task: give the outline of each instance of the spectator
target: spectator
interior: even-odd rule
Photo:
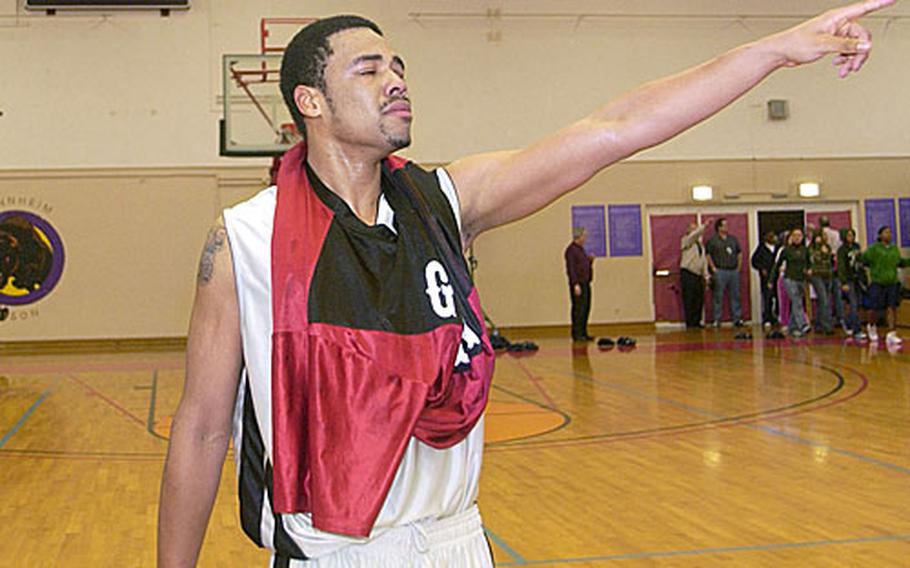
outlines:
[[[707,259],[714,278],[713,295],[713,318],[715,327],[720,327],[723,298],[729,289],[730,307],[735,327],[742,327],[743,323],[741,315],[740,290],[740,271],[742,260],[742,251],[736,238],[728,232],[727,219],[720,218],[715,221],[715,234],[707,243]]]
[[[584,248],[587,237],[587,230],[582,227],[574,227],[573,232],[573,240],[565,251],[566,270],[569,281],[572,325],[571,330],[572,339],[576,341],[589,341],[594,339],[587,333],[587,324],[591,303],[591,291],[590,286],[593,276],[593,255],[588,255]]]
[[[819,229],[812,237],[809,253],[810,262],[809,271],[810,281],[815,293],[817,301],[816,317],[814,322],[816,331],[820,331],[826,335],[833,335],[833,329],[831,307],[830,289],[833,276],[833,254],[831,248],[826,242],[824,233]]]
[[[708,224],[707,220],[704,224],[691,223],[681,241],[680,276],[684,313],[687,328],[702,328],[701,320],[704,303],[704,285],[708,274],[704,247],[701,240]]]
[[[846,295],[848,312],[844,323],[857,341],[867,340],[867,336],[862,330],[859,317],[859,296],[858,292],[859,280],[864,269],[860,264],[859,258],[861,253],[859,245],[855,241],[855,231],[847,229],[844,234],[843,243],[837,253],[837,272],[841,290]]]
[[[751,266],[759,272],[762,300],[762,320],[763,326],[769,327],[777,323],[778,306],[776,288],[770,284],[770,280],[777,254],[776,236],[773,231],[769,231],[765,234],[764,241],[757,246],[751,257]]]
[[[804,306],[804,290],[809,271],[809,252],[804,242],[804,236],[801,229],[795,228],[790,233],[788,244],[782,251],[775,266],[769,286],[774,284],[782,266],[786,265],[783,278],[785,290],[790,302],[790,312],[788,326],[788,331],[792,337],[800,337],[811,329],[806,317]]]
[[[834,272],[830,284],[829,296],[831,297],[835,320],[844,329],[845,333],[849,333],[849,329],[846,323],[844,313],[844,305],[841,290],[841,285],[837,270],[837,254],[842,245],[841,233],[830,226],[830,219],[826,216],[821,216],[819,220],[819,224],[827,242],[834,256]]]
[[[885,310],[888,329],[886,336],[886,343],[890,345],[898,345],[902,343],[902,339],[896,333],[896,309],[900,302],[900,284],[898,276],[898,268],[910,266],[910,258],[902,258],[899,249],[892,242],[892,231],[890,227],[884,226],[879,229],[877,241],[868,248],[861,256],[862,261],[870,267],[871,283],[869,289],[870,309],[869,323],[867,331],[870,342],[878,342],[878,335],[876,325],[880,312]]]

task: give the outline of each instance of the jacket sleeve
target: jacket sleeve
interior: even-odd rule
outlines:
[[[705,225],[699,225],[695,230],[690,233],[683,235],[681,242],[681,250],[685,250],[694,245],[697,239],[701,237],[705,230]]]
[[[751,257],[751,265],[753,269],[761,271],[762,270],[760,256],[761,249],[764,245],[760,243],[753,253]]]
[[[837,252],[837,276],[841,283],[844,284],[848,281],[848,268],[847,266],[849,262],[847,255],[847,247],[842,245]]]
[[[578,277],[575,268],[575,264],[572,253],[573,252],[571,248],[567,248],[565,252],[566,270],[569,281],[570,286],[574,286],[575,284],[579,283]]]
[[[780,273],[781,268],[785,260],[787,255],[787,251],[786,247],[783,247],[780,252],[770,272],[769,281],[776,282]]]

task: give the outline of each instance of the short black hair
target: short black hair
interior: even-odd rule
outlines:
[[[892,228],[888,225],[884,225],[884,226],[879,227],[877,235],[880,239],[882,235],[885,230],[889,230]]]
[[[717,232],[722,224],[726,221],[726,218],[721,217],[716,220],[714,224],[714,228],[715,232]]]
[[[299,84],[316,88],[325,94],[326,89],[324,73],[327,61],[332,52],[328,39],[336,33],[352,28],[367,28],[382,36],[382,30],[373,22],[357,15],[339,15],[318,20],[309,24],[300,30],[286,47],[282,60],[280,74],[280,88],[287,107],[301,136],[306,140],[306,134],[304,120],[296,105],[294,98],[294,91]]]

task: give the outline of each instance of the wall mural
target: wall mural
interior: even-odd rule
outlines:
[[[62,240],[56,229],[45,219],[33,213],[19,210],[0,211],[0,319],[7,319],[10,306],[22,306],[35,303],[52,292],[61,279],[64,263],[64,249]]]

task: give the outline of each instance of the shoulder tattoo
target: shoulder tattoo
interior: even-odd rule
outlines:
[[[212,278],[214,271],[215,255],[223,249],[226,239],[226,231],[224,227],[220,226],[216,226],[209,231],[203,251],[200,260],[197,278],[197,283],[201,285],[207,284]]]

